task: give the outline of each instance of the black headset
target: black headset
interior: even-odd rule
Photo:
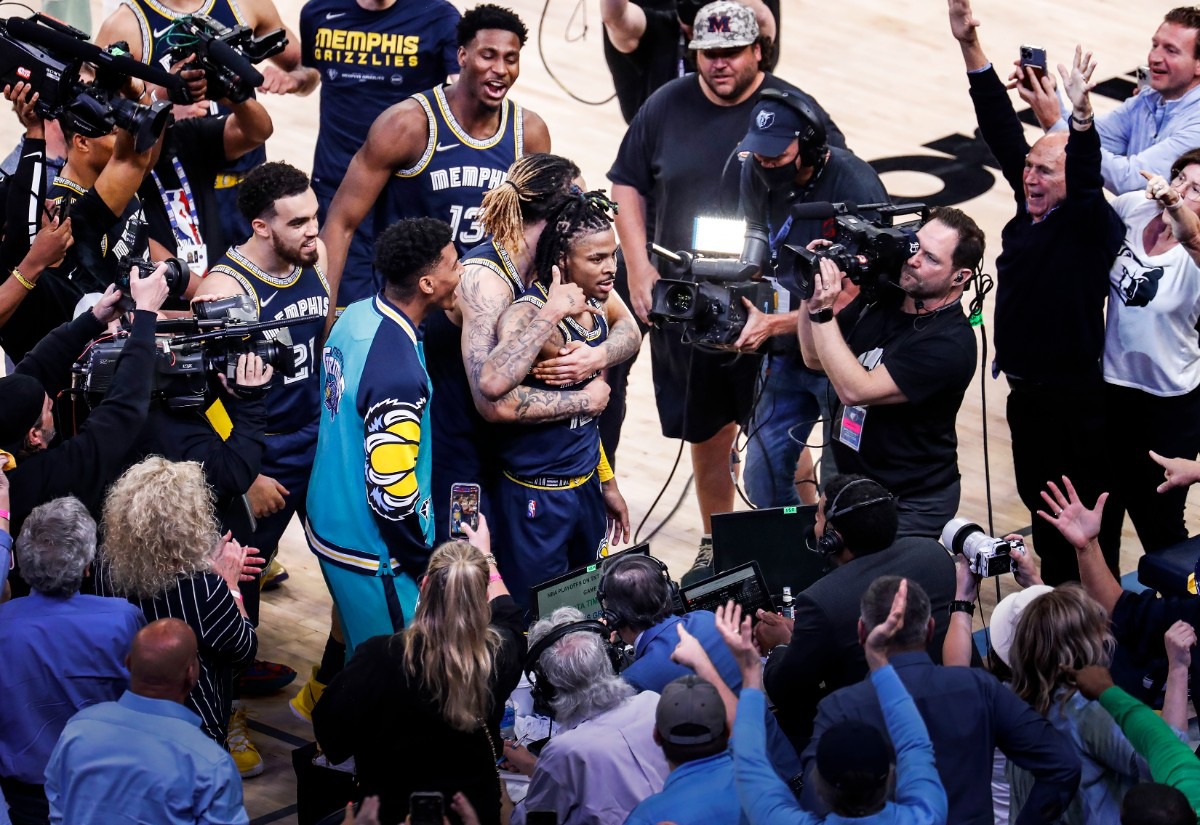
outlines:
[[[597,585],[596,598],[602,609],[602,619],[611,630],[618,630],[624,627],[634,625],[651,625],[655,623],[656,616],[652,614],[630,613],[625,610],[623,604],[611,609],[606,604],[606,583],[611,572],[623,564],[631,564],[640,559],[639,563],[654,567],[662,580],[665,600],[670,611],[675,612],[676,608],[681,602],[678,585],[672,581],[667,567],[661,560],[649,555],[623,555],[603,563],[601,576]]]
[[[614,674],[620,673],[621,651],[607,642],[613,630],[599,621],[588,619],[558,626],[554,628],[529,649],[524,664],[524,672],[531,685],[531,696],[534,702],[534,712],[544,716],[553,717],[552,701],[557,697],[557,688],[546,676],[540,662],[541,656],[558,641],[568,635],[580,632],[596,633],[600,636]]]
[[[857,485],[869,483],[879,487],[878,483],[866,478],[860,478],[852,481],[842,488],[826,508],[824,516],[825,528],[823,534],[816,541],[816,552],[828,558],[838,554],[845,548],[845,542],[834,525],[834,521],[854,511],[878,504],[895,501],[890,493],[851,505],[839,511],[838,504],[845,492]]]
[[[759,100],[769,100],[781,103],[800,115],[803,125],[797,137],[799,144],[799,158],[802,166],[813,168],[819,168],[823,166],[828,149],[826,129],[820,119],[810,107],[795,95],[779,89],[763,89]]]

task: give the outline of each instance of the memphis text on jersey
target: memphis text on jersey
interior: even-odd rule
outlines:
[[[382,67],[417,67],[420,36],[344,30],[321,27],[317,29],[314,57],[318,60],[351,65]]]

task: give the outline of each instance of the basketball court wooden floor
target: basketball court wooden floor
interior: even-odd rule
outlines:
[[[990,238],[986,267],[992,273],[1001,229],[1013,212],[1012,193],[982,161],[973,137],[975,125],[958,46],[949,35],[944,0],[863,0],[857,4],[783,0],[780,75],[814,95],[839,123],[855,153],[876,163],[891,195],[960,205],[982,225]],[[513,98],[540,114],[549,125],[555,151],[577,160],[591,186],[609,186],[605,178],[625,128],[614,101],[597,106],[575,101],[551,77],[539,56],[539,41],[550,70],[575,95],[591,102],[607,99],[613,87],[602,58],[599,0],[510,0],[531,29]],[[300,673],[297,685],[271,698],[249,701],[254,739],[266,761],[266,773],[245,783],[247,808],[254,823],[294,823],[295,784],[290,762],[290,749],[311,738],[311,728],[291,715],[285,701],[319,659],[328,627],[329,597],[297,525],[293,523],[280,552],[291,579],[263,599],[259,656],[291,665]],[[1129,88],[1129,74],[1146,59],[1150,36],[1173,0],[1130,3],[1117,0],[976,0],[984,47],[996,64],[1007,68],[1024,42],[1046,47],[1052,64],[1069,58],[1077,41],[1096,52],[1099,79],[1108,81],[1094,99],[1098,112],[1108,111]],[[962,515],[988,526],[983,453],[989,452],[995,530],[998,534],[1027,527],[1031,518],[1018,500],[1011,478],[1010,447],[1003,409],[1006,386],[979,370],[959,416],[960,466],[963,476]],[[667,479],[679,445],[659,435],[646,352],[634,370],[617,471],[636,526]],[[315,139],[318,94],[305,98],[265,98],[276,125],[269,155],[310,170]],[[699,519],[690,493],[674,518],[655,535],[651,547],[677,577],[691,564],[700,535]],[[691,472],[686,449],[670,486],[643,531],[644,538],[678,499]],[[1132,571],[1142,550],[1127,526],[1121,570]],[[302,0],[278,0],[284,20],[295,30]],[[0,145],[11,146],[20,131],[11,115],[0,122]],[[1194,530],[1197,523],[1194,503],[1187,514]],[[100,22],[100,4],[95,2],[92,16]],[[995,603],[989,584],[984,603]]]

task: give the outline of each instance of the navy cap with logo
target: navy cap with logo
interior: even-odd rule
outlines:
[[[794,141],[807,129],[808,125],[796,109],[778,100],[764,99],[757,104],[751,117],[749,129],[740,149],[768,158],[773,158],[783,154]]]

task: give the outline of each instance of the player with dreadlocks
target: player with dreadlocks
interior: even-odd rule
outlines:
[[[528,599],[529,586],[594,560],[606,551],[610,541],[629,540],[629,513],[613,478],[600,479],[601,449],[596,415],[585,412],[566,420],[534,425],[504,426],[498,444],[504,469],[497,496],[502,519],[494,520],[502,537],[498,562],[519,604]],[[536,279],[501,317],[498,330],[502,342],[523,336],[538,326],[534,323],[560,283],[578,287],[583,297],[576,308],[538,338],[539,361],[556,358],[567,347],[602,347],[610,333],[609,299],[615,282],[617,242],[612,223],[615,206],[602,191],[584,192],[576,188],[548,217],[536,245],[533,270]],[[555,390],[534,371],[524,377],[521,388]],[[562,392],[575,390],[599,378],[599,369],[562,388]]]

